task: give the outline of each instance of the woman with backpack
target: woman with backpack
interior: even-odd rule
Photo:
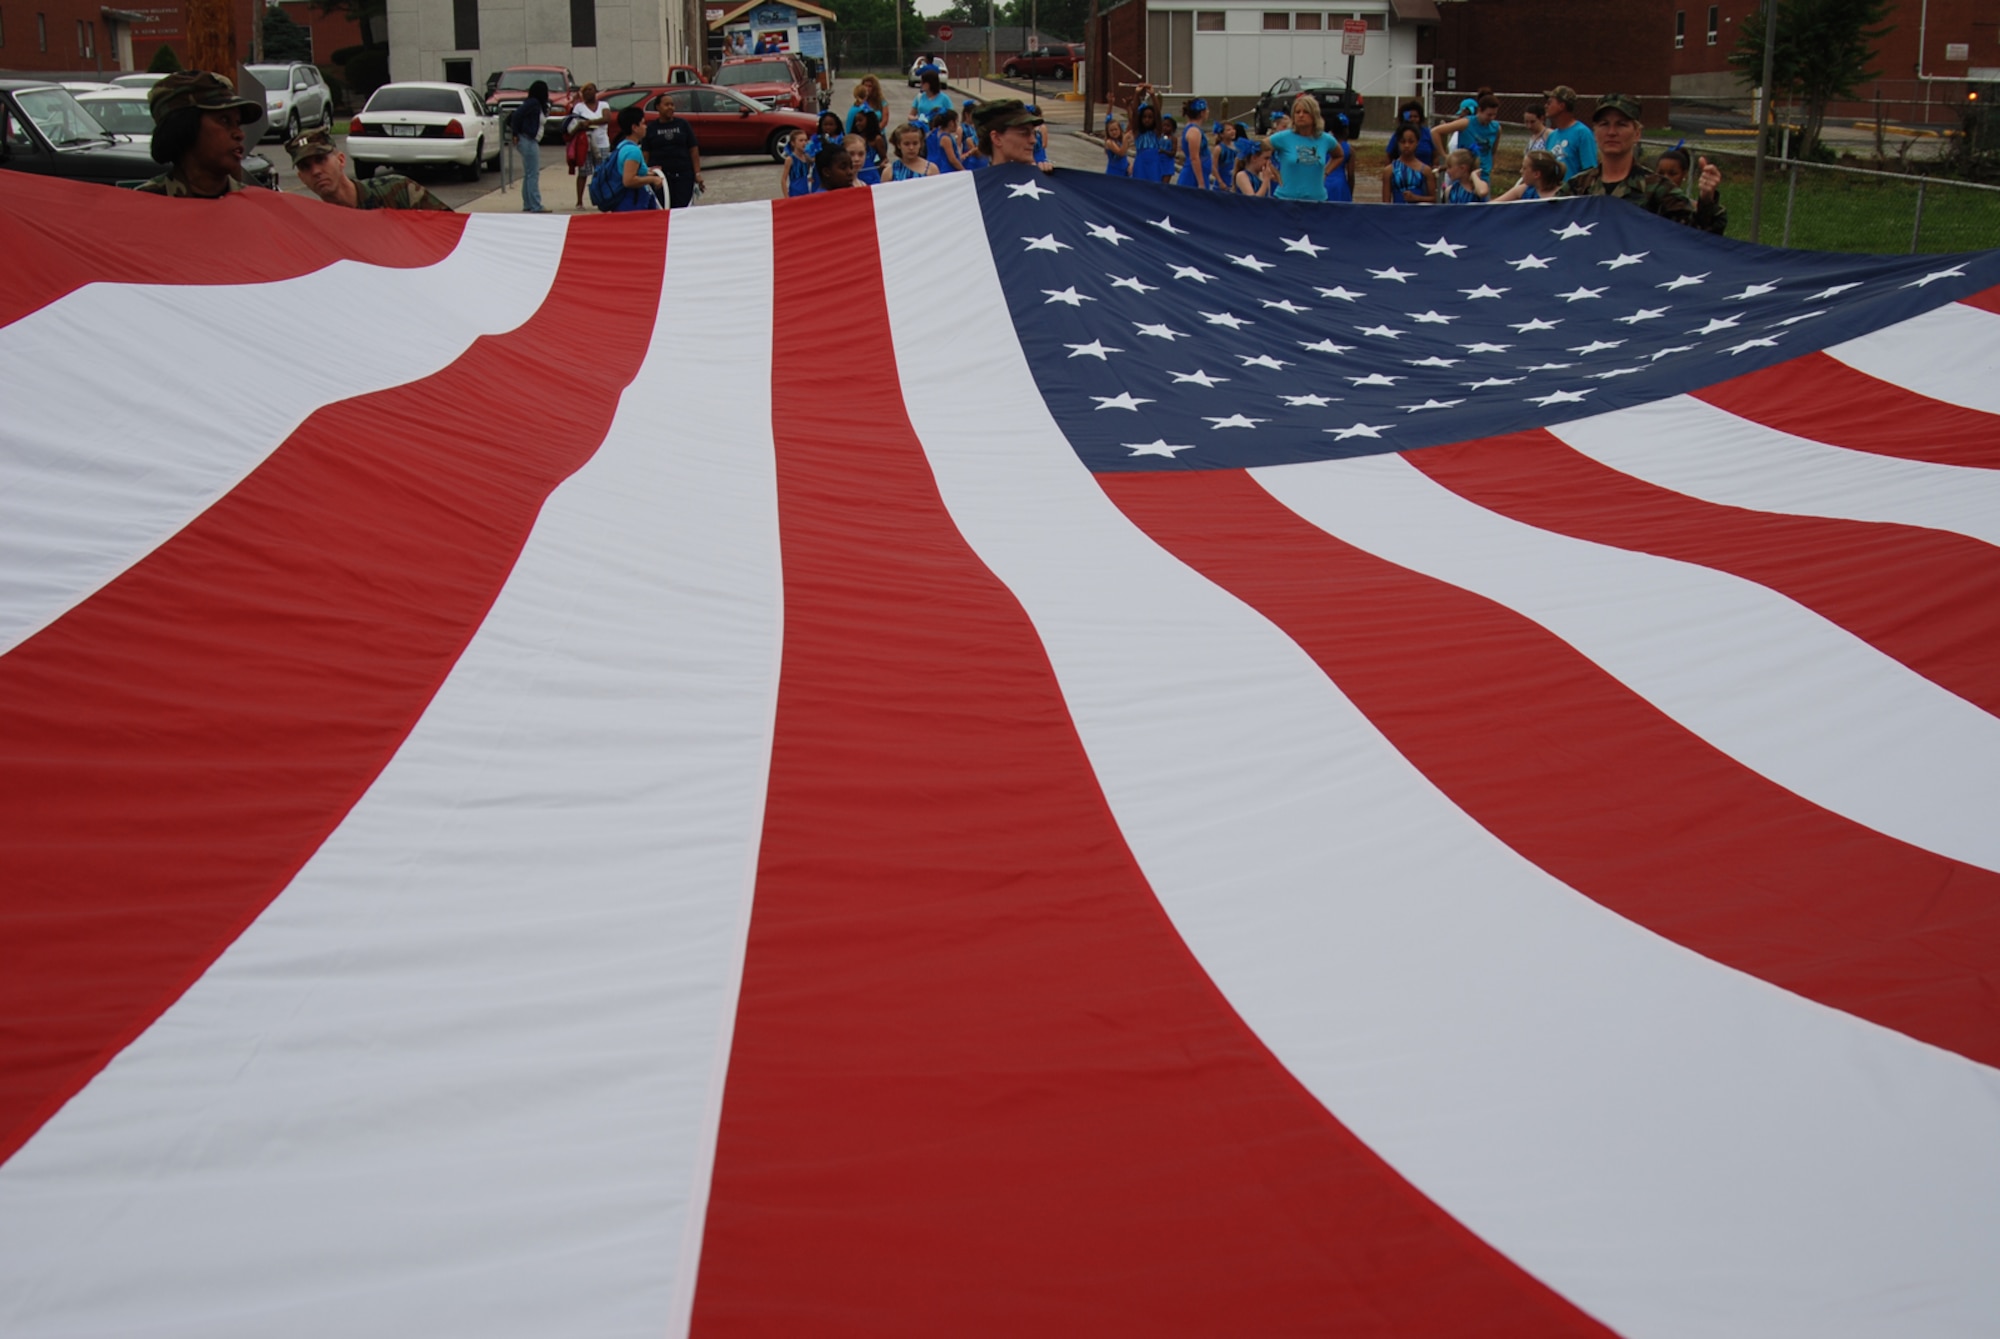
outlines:
[[[636,105],[619,111],[617,121],[622,135],[613,160],[621,193],[611,208],[615,213],[660,208],[660,199],[654,190],[667,191],[667,180],[664,174],[649,167],[641,143],[646,130],[643,110]],[[593,188],[593,199],[600,194]]]

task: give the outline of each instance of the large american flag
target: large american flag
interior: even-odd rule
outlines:
[[[798,201],[583,219],[357,215],[256,192],[208,206],[9,177],[0,194],[0,1324],[5,1335],[1993,1335],[2000,1307],[2000,254],[1879,259],[1758,249],[1677,229],[1614,200],[1463,210],[1284,206],[1072,174],[1000,169]]]

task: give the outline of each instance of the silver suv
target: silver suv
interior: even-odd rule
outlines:
[[[268,114],[265,137],[288,140],[307,127],[332,126],[334,115],[330,91],[316,67],[305,63],[248,65],[244,68],[264,87]]]

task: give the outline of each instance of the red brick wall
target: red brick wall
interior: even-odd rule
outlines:
[[[1133,93],[1129,85],[1139,78],[1134,72],[1145,69],[1146,20],[1147,12],[1146,0],[1127,0],[1115,8],[1100,11],[1097,31],[1085,37],[1087,76],[1091,100],[1100,108],[1108,101],[1128,104]]]
[[[104,0],[0,0],[0,69],[86,73],[100,68],[107,74],[117,72],[117,52],[99,12]],[[153,23],[133,27],[134,68],[145,70],[160,44],[171,44],[184,60],[187,53],[179,0],[134,0],[114,7],[153,15]],[[252,18],[258,0],[234,0],[237,36],[243,58],[247,60]],[[78,48],[77,20],[91,22],[97,57],[84,56]],[[36,21],[38,13],[45,16],[49,49],[40,51]]]
[[[1440,23],[1419,40],[1418,60],[1433,63],[1439,102],[1447,102],[1447,91],[1466,96],[1483,85],[1502,93],[1536,93],[1561,82],[1589,95],[1619,90],[1640,99],[1648,123],[1665,124],[1668,110],[1673,0],[1464,0],[1440,6]]]

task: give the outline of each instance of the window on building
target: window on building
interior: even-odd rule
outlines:
[[[1710,46],[1717,45],[1719,36],[1719,27],[1720,21],[1719,6],[1710,5],[1707,12],[1707,23],[1706,44]]]
[[[1294,26],[1297,30],[1306,31],[1318,31],[1322,29],[1322,15],[1318,13],[1307,13],[1301,12],[1294,15]]]
[[[448,83],[467,85],[472,83],[472,61],[468,58],[448,58],[443,61],[443,80]]]
[[[595,0],[570,0],[571,32],[571,46],[576,47],[596,47]]]
[[[0,15],[0,48],[5,48],[5,30],[4,15]]]
[[[1291,16],[1289,12],[1277,13],[1266,11],[1263,15],[1262,25],[1263,29],[1268,31],[1289,30],[1291,26]]]
[[[79,19],[77,23],[77,44],[80,55],[86,59],[94,58],[94,25],[87,20]]]
[[[42,52],[47,52],[48,48],[47,25],[45,13],[37,13],[38,50]]]
[[[1225,14],[1221,11],[1196,11],[1196,31],[1220,32],[1225,30]]]
[[[1366,29],[1370,31],[1386,31],[1387,21],[1387,14],[1382,12],[1372,12],[1364,14],[1358,13],[1351,16],[1355,19],[1363,21]]]
[[[1684,49],[1686,24],[1686,12],[1678,9],[1675,13],[1674,38],[1674,49]]]
[[[480,45],[480,32],[477,0],[452,0],[452,8],[454,31],[453,45],[460,50],[476,50]]]

